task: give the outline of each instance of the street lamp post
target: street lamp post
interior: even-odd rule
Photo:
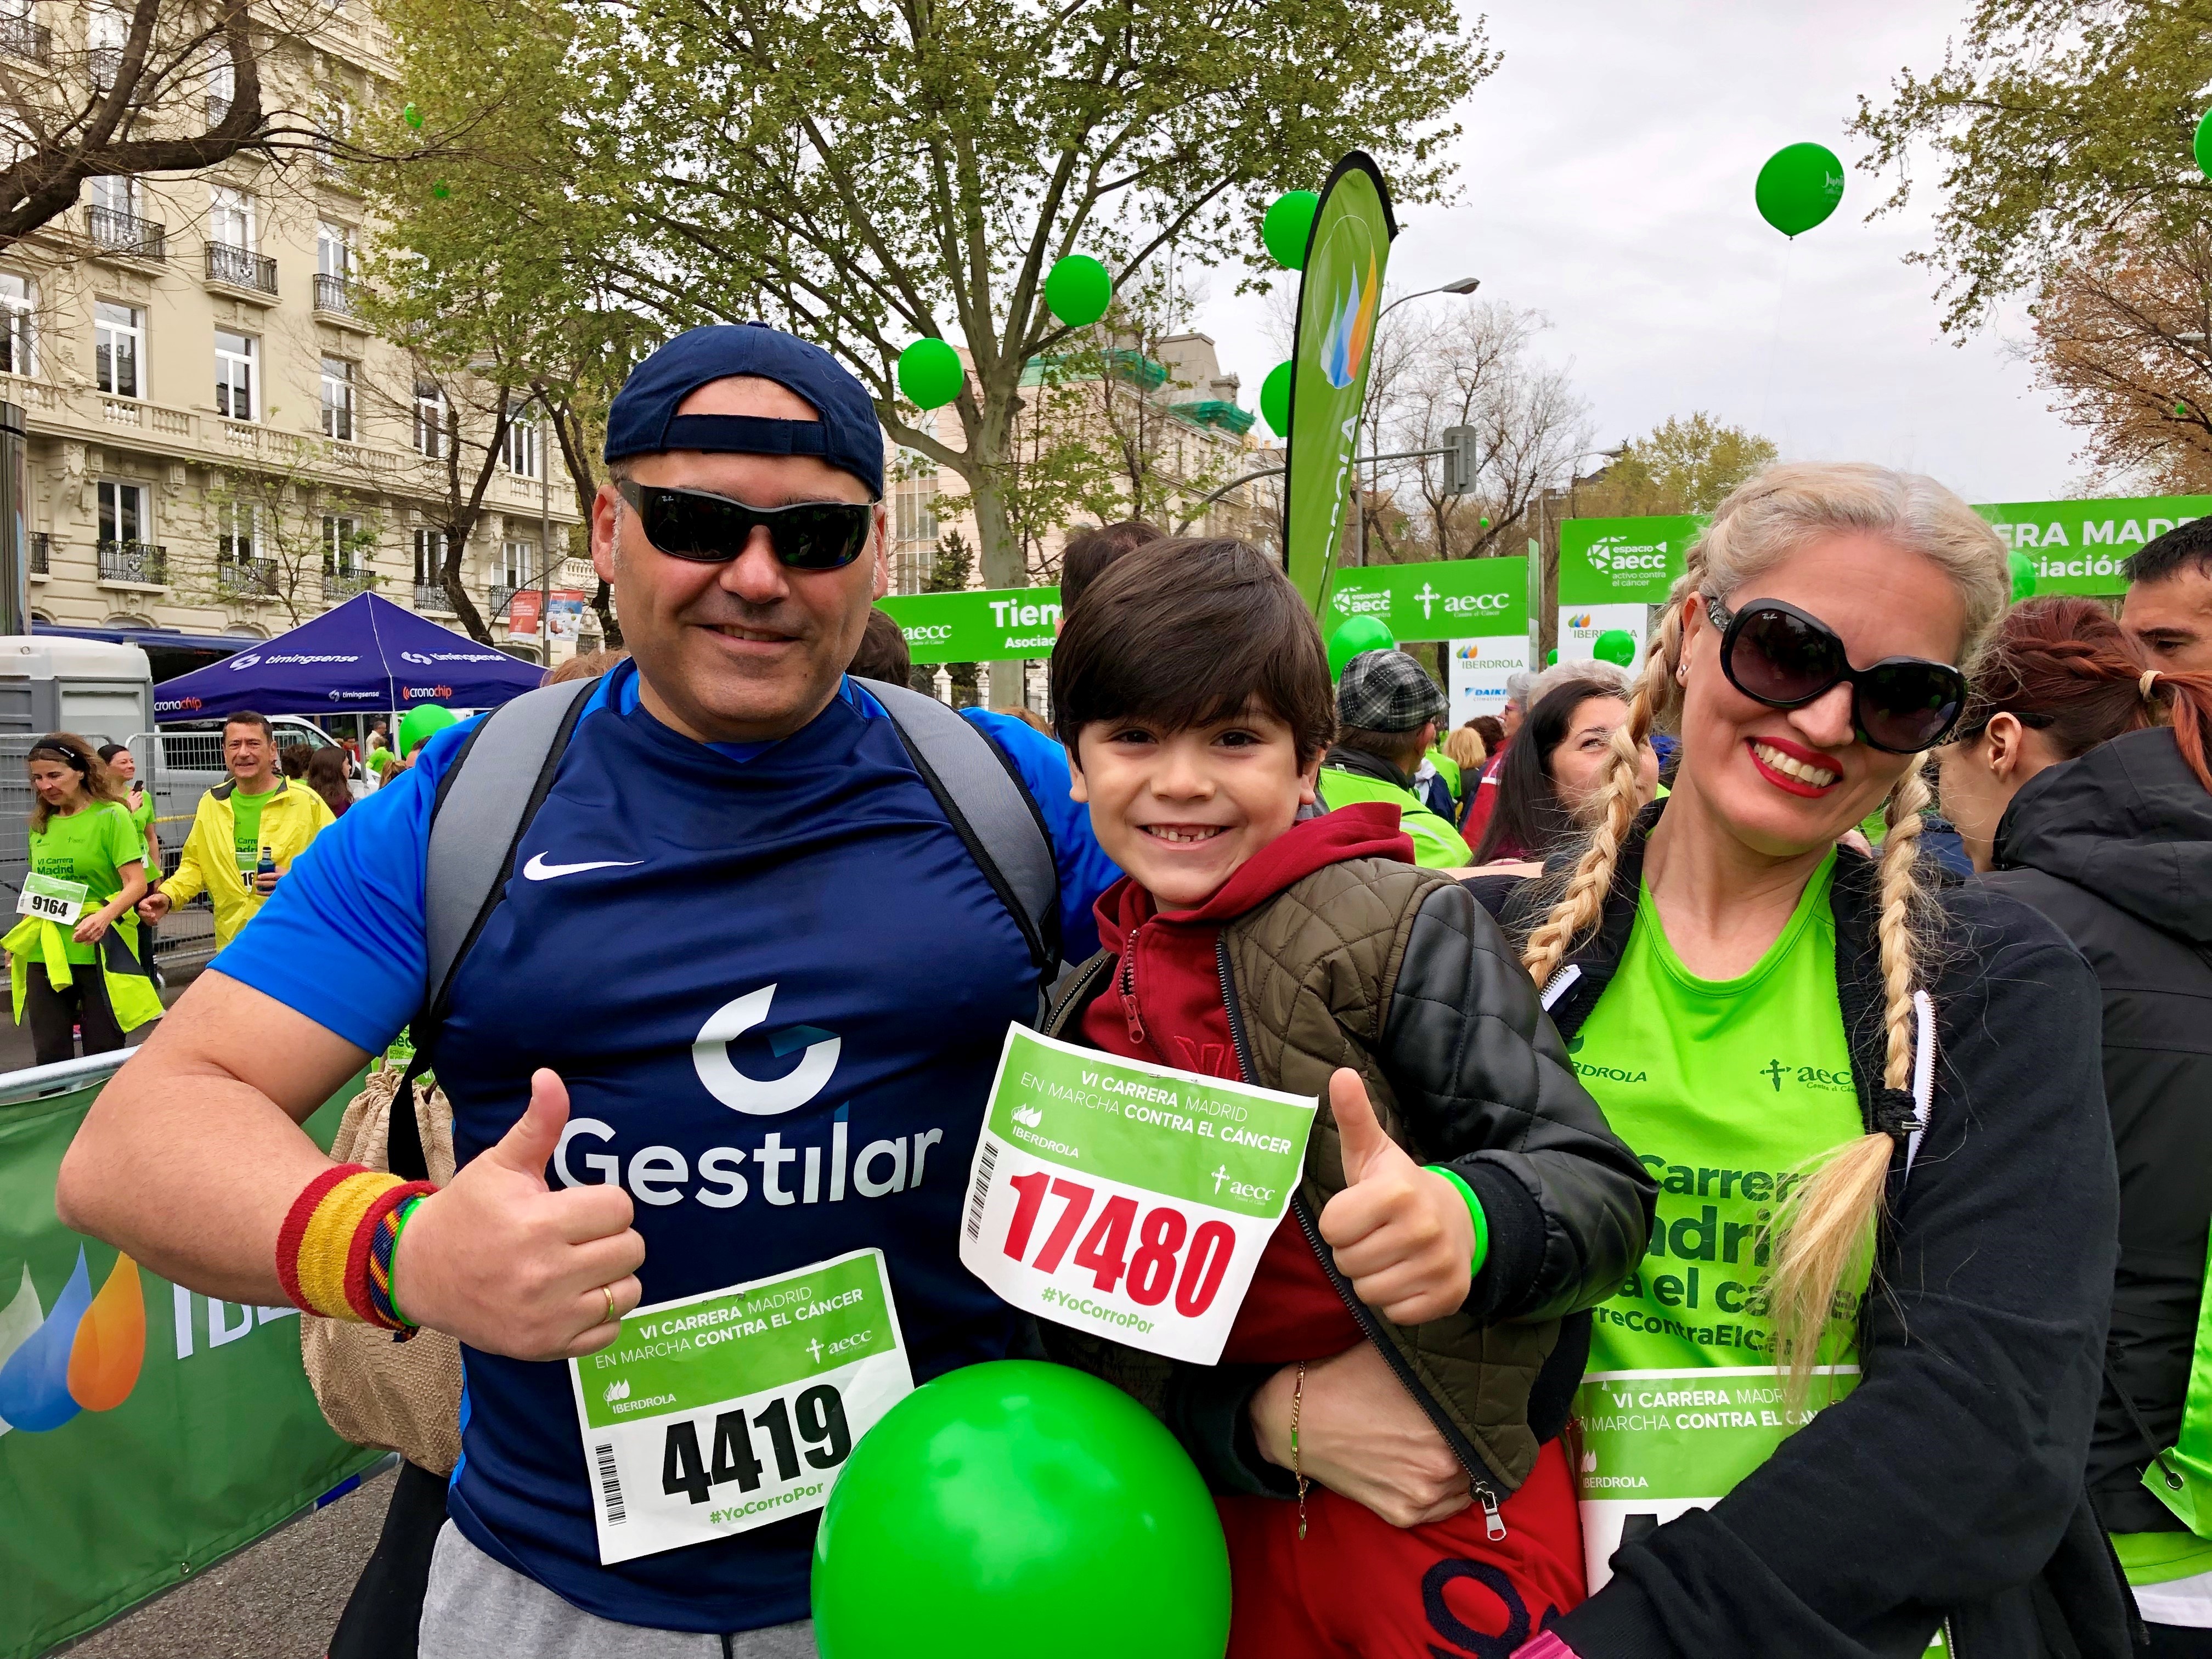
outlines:
[[[1378,334],[1381,322],[1392,311],[1412,300],[1439,294],[1449,294],[1461,296],[1471,295],[1480,287],[1480,278],[1473,276],[1463,276],[1434,288],[1404,295],[1385,306],[1377,315],[1376,323]],[[1356,502],[1358,507],[1358,567],[1364,568],[1366,563],[1368,511],[1363,498]],[[1357,468],[1362,462],[1355,457],[1353,479],[1356,496],[1361,494]],[[1374,456],[1367,459],[1371,462],[1397,457]]]

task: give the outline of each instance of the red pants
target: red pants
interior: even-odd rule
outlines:
[[[1307,1499],[1308,1536],[1299,1540],[1296,1503],[1240,1496],[1218,1499],[1232,1563],[1233,1607],[1229,1659],[1503,1659],[1586,1596],[1581,1539],[1573,1481],[1561,1444],[1546,1444],[1528,1481],[1500,1507],[1508,1536],[1492,1542],[1479,1504],[1441,1522],[1407,1529],[1394,1528],[1364,1506],[1316,1486]]]

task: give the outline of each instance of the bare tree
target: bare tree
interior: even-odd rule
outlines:
[[[167,576],[180,600],[212,604],[272,600],[284,611],[289,627],[297,627],[325,610],[329,601],[376,586],[378,579],[368,568],[382,526],[372,483],[365,474],[358,489],[331,483],[330,474],[345,465],[331,446],[311,437],[295,437],[266,447],[253,465],[219,468],[206,501],[213,522],[206,554],[190,554],[169,562]]]

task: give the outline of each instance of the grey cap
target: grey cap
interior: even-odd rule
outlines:
[[[1387,733],[1412,732],[1430,721],[1443,720],[1449,707],[1445,693],[1411,655],[1398,650],[1376,650],[1361,653],[1346,665],[1337,694],[1337,717],[1343,726]]]

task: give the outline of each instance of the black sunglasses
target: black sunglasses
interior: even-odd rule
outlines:
[[[1852,667],[1840,636],[1819,619],[1780,600],[1760,599],[1732,613],[1718,599],[1705,599],[1706,616],[1722,631],[1721,661],[1726,678],[1741,693],[1768,707],[1787,709],[1808,705],[1842,682],[1852,686],[1854,726],[1870,747],[1893,754],[1917,754],[1942,743],[1958,721],[1966,700],[1967,684],[1960,670],[1950,665],[1911,657],[1888,657],[1863,670]]]
[[[823,572],[848,566],[866,550],[872,525],[875,504],[835,501],[801,502],[781,507],[760,508],[707,492],[645,485],[623,479],[616,488],[638,515],[646,536],[659,550],[672,556],[698,562],[726,562],[740,556],[756,527],[767,527],[775,557],[787,568]]]

